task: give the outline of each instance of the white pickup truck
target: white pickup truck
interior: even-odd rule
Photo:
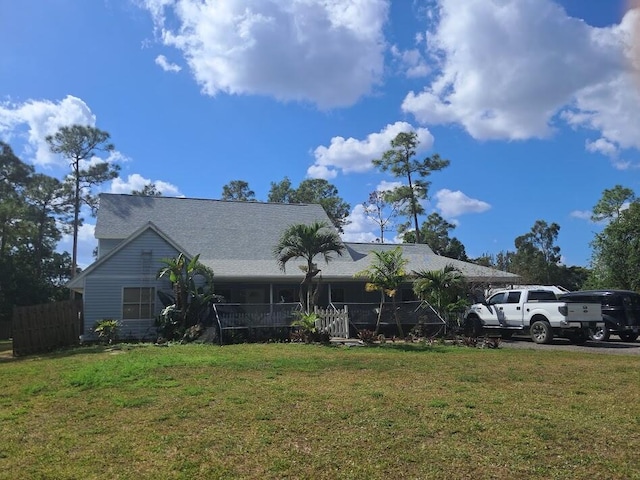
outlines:
[[[591,303],[558,301],[553,290],[533,289],[511,289],[497,291],[484,302],[472,305],[465,314],[463,325],[463,333],[468,336],[479,336],[490,331],[497,332],[504,338],[508,338],[515,333],[529,334],[535,343],[550,343],[554,336],[566,337],[575,343],[581,344],[587,341],[589,328],[593,329],[603,323],[600,303]]]

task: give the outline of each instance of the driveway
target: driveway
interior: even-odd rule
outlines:
[[[506,348],[531,349],[540,350],[561,350],[601,354],[636,355],[640,355],[640,341],[632,342],[624,342],[615,337],[606,342],[601,342],[589,341],[584,345],[580,346],[572,344],[567,339],[561,338],[554,338],[552,344],[537,344],[527,337],[519,337],[515,336],[508,340],[502,340],[501,347]]]

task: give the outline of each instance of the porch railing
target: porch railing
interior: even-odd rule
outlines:
[[[289,329],[298,312],[302,311],[302,306],[298,303],[260,304],[238,304],[221,303],[215,304],[216,320],[221,333],[244,330],[265,331],[269,328],[283,330]],[[359,331],[365,329],[375,329],[380,303],[340,303],[334,302],[325,309],[315,310],[322,318],[317,327],[329,331],[332,336],[346,338],[357,336]],[[450,318],[442,316],[426,302],[416,301],[412,302],[398,302],[395,307],[405,334],[409,334],[415,328],[414,332],[423,335],[433,336],[446,333],[456,328],[457,320],[454,315]],[[397,334],[396,322],[392,302],[387,302],[382,305],[380,333],[390,335]]]

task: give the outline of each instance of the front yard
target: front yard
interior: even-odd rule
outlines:
[[[332,479],[446,478],[640,479],[640,357],[504,349],[488,350],[446,346],[388,345],[377,347],[345,348],[290,344],[244,344],[227,346],[195,345],[160,347],[155,346],[87,347],[47,356],[0,360],[0,478],[105,479],[325,478]]]

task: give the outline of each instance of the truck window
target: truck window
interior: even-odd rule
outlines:
[[[506,303],[515,304],[519,303],[520,302],[521,292],[517,291],[515,292],[509,292],[508,294]]]
[[[500,292],[490,297],[487,303],[490,305],[500,304],[505,303],[506,292]]]
[[[550,291],[536,290],[529,291],[528,301],[556,301],[556,297],[554,292]]]

